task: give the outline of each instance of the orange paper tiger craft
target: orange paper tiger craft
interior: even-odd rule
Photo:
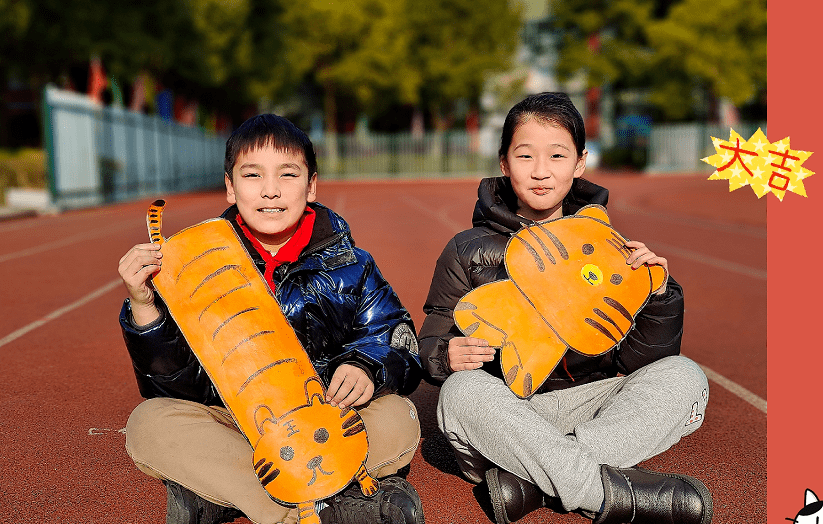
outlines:
[[[159,199],[150,207],[147,219],[151,241],[162,245],[162,269],[153,278],[153,283],[190,346],[211,379],[236,423],[253,447],[253,467],[261,483],[272,498],[279,502],[298,505],[301,523],[320,523],[313,504],[342,490],[355,478],[364,494],[373,495],[379,487],[365,470],[368,442],[364,424],[356,410],[331,406],[325,400],[325,387],[267,285],[229,222],[223,219],[213,219],[185,229],[166,239],[161,234],[162,213],[165,202]]]
[[[504,262],[510,279],[482,285],[465,295],[455,306],[454,320],[464,334],[487,340],[491,345],[500,347],[500,360],[505,382],[514,393],[522,398],[528,397],[542,385],[569,349],[592,356],[606,353],[622,341],[634,324],[634,317],[647,301],[651,293],[661,288],[669,277],[660,265],[642,266],[634,271],[626,261],[632,251],[625,246],[626,240],[611,227],[604,207],[590,204],[576,214],[526,227],[517,232],[507,243]]]

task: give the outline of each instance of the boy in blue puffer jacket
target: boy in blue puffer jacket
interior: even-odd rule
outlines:
[[[420,429],[414,405],[405,397],[417,387],[422,374],[412,320],[368,253],[355,247],[345,220],[316,201],[317,166],[313,145],[305,134],[285,118],[268,114],[247,119],[226,141],[225,180],[229,208],[221,215],[232,224],[270,288],[327,388],[327,401],[333,405],[357,407],[365,424],[370,444],[366,466],[373,477],[381,479],[381,490],[372,498],[363,497],[357,483],[319,505],[323,524],[399,522],[422,524],[423,516],[419,497],[413,487],[396,473],[409,465],[419,442]],[[242,515],[259,524],[297,521],[297,511],[275,503],[261,485],[252,467],[252,448],[238,428],[150,282],[151,276],[162,269],[162,248],[156,244],[138,244],[119,261],[119,272],[129,293],[121,311],[120,322],[142,396],[147,399],[132,412],[126,427],[126,449],[140,470],[163,481],[167,488],[167,524],[217,524]]]

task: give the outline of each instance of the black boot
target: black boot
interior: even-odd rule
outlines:
[[[710,524],[713,514],[713,505],[711,495],[703,483],[696,479],[684,475],[653,472],[639,468],[618,469],[602,464],[601,469],[605,497],[604,510],[595,520],[593,524]]]
[[[167,489],[167,511],[166,524],[218,524],[231,522],[244,515],[239,510],[212,503],[200,497],[191,491],[173,482],[165,480],[163,482]]]
[[[497,524],[508,524],[522,518],[527,514],[537,509],[545,506],[545,497],[543,492],[535,485],[511,473],[495,467],[487,470],[485,475]]]
[[[424,519],[422,506],[418,493],[405,479],[397,476],[391,476],[379,480],[380,489],[371,497],[363,495],[358,484],[354,483],[342,492],[326,500],[328,506],[320,511],[319,517],[324,524],[424,524]]]

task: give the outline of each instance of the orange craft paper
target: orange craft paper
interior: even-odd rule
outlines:
[[[539,388],[560,362],[568,349],[587,355],[596,356],[611,350],[624,338],[634,324],[634,317],[647,301],[651,293],[659,289],[668,279],[662,266],[642,266],[635,271],[626,262],[631,250],[625,247],[626,240],[611,227],[605,209],[599,205],[585,206],[577,214],[525,227],[511,238],[506,246],[505,261],[509,279],[485,284],[471,291],[458,302],[454,312],[455,322],[465,335],[487,340],[493,346],[500,347],[500,360],[505,382],[516,395],[526,399]]]
[[[359,480],[363,493],[370,495],[377,491],[377,484],[365,471],[368,442],[364,424],[355,409],[334,407],[325,402],[325,389],[311,362],[271,292],[228,221],[221,219],[209,220],[181,231],[164,240],[160,231],[164,201],[157,201],[149,210],[147,219],[152,242],[162,244],[162,269],[153,278],[153,283],[195,354],[211,379],[235,421],[254,449],[253,466],[263,486],[273,499],[283,503],[299,505],[301,523],[320,522],[314,511],[314,501],[324,499],[342,490],[354,479]]]

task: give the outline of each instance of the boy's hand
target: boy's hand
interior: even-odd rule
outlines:
[[[161,314],[154,304],[154,291],[148,282],[151,276],[160,270],[162,255],[160,245],[152,243],[148,244],[139,244],[133,247],[120,259],[118,270],[128,291],[132,313],[136,325],[146,325],[157,319]]]
[[[341,364],[335,371],[332,377],[326,396],[326,401],[333,406],[338,406],[343,409],[349,406],[356,406],[361,405],[367,402],[372,398],[374,391],[374,385],[366,372],[362,369],[356,366],[348,364]]]
[[[637,269],[643,265],[660,265],[665,269],[667,276],[669,272],[667,259],[658,256],[647,247],[644,243],[637,241],[630,241],[625,244],[627,248],[634,249],[627,260],[627,264],[631,265],[633,269]],[[655,294],[664,294],[666,291],[666,282]]]
[[[493,360],[496,350],[494,347],[490,347],[486,340],[470,337],[453,337],[449,342],[447,355],[449,367],[454,371],[477,369],[481,367],[484,362],[488,362]]]

